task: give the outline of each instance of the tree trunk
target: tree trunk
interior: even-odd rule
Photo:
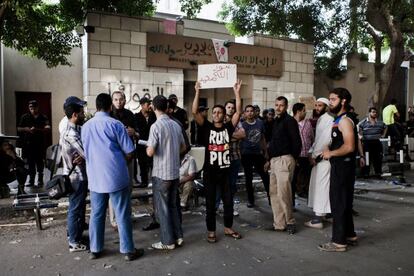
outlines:
[[[400,66],[404,56],[404,43],[402,33],[400,27],[399,22],[394,21],[390,13],[389,7],[382,1],[378,0],[368,0],[366,14],[368,23],[377,30],[387,35],[391,41],[390,48],[391,52],[388,60],[381,70],[378,100],[378,106],[381,107],[388,102],[391,98],[395,98],[401,102],[402,98],[402,85],[397,81],[403,72]]]

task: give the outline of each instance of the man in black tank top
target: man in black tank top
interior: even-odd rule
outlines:
[[[356,135],[355,126],[352,120],[346,116],[352,97],[348,90],[344,88],[336,88],[330,92],[329,96],[330,104],[330,111],[336,115],[332,129],[331,137],[332,141],[330,148],[325,150],[322,155],[324,159],[329,159],[331,164],[330,193],[330,200],[333,219],[332,234],[332,241],[318,246],[320,250],[331,252],[345,252],[348,244],[357,244],[357,237],[354,228],[352,209],[354,188],[355,176],[355,150],[356,146],[355,139]]]

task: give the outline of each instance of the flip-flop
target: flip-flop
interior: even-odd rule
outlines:
[[[356,238],[347,238],[346,243],[347,241],[347,245],[353,246],[357,246],[358,244],[358,238],[354,237]]]
[[[225,236],[231,237],[235,239],[240,239],[242,238],[241,234],[235,231],[231,232],[233,233],[225,233]]]

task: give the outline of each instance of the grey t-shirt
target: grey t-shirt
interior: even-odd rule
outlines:
[[[241,142],[241,154],[260,154],[261,152],[261,140],[263,136],[264,138],[265,129],[263,121],[261,120],[256,119],[254,123],[249,123],[245,120],[242,124],[243,129],[244,128],[246,135],[246,136]]]

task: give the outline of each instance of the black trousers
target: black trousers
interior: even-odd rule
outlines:
[[[136,152],[137,152],[138,162],[140,168],[140,172],[141,180],[142,184],[147,185],[149,180],[148,176],[149,170],[152,166],[152,158],[148,157],[146,153],[146,148],[141,146],[138,146]]]
[[[241,159],[242,165],[244,169],[245,175],[245,181],[248,198],[249,203],[254,204],[254,190],[252,182],[253,178],[253,168],[260,175],[269,199],[269,174],[266,172],[264,170],[265,159],[263,155],[259,154],[242,154]]]
[[[35,148],[31,148],[26,150],[26,156],[29,167],[29,171],[30,181],[32,184],[35,180],[36,172],[36,168],[39,175],[39,181],[43,181],[42,176],[43,178],[44,166],[44,152],[40,149]]]
[[[292,198],[293,206],[295,203],[295,193],[296,193],[301,196],[307,197],[308,195],[310,178],[311,174],[312,167],[310,164],[308,157],[298,157],[293,177],[291,184],[292,190]]]
[[[397,151],[401,149],[403,144],[403,137],[402,132],[400,128],[397,124],[392,124],[387,126],[389,135],[390,135],[391,139],[392,145],[395,149]]]
[[[381,175],[382,173],[382,166],[383,150],[382,143],[378,140],[363,140],[364,155],[367,151],[369,154],[369,166],[365,166],[362,170],[362,174],[365,176],[369,176],[370,170],[371,164],[374,168],[375,174],[377,175]]]
[[[332,158],[331,161],[330,195],[331,211],[333,217],[332,236],[332,242],[343,245],[347,244],[346,239],[357,236],[354,230],[354,225],[352,212],[355,176],[355,158],[346,158],[340,157],[338,158]]]
[[[223,204],[224,212],[223,216],[224,222],[224,227],[231,228],[233,224],[233,197],[229,181],[229,169],[214,169],[206,168],[204,171],[204,180],[206,192],[206,223],[208,231],[216,231],[216,194],[218,189],[220,189]]]

